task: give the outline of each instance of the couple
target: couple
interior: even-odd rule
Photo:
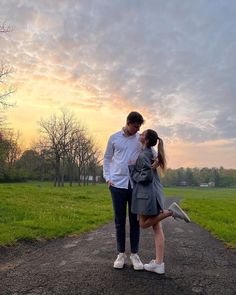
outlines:
[[[156,169],[159,167],[164,171],[166,165],[163,142],[154,130],[149,129],[145,131],[140,135],[138,132],[144,120],[141,114],[137,112],[131,112],[127,117],[126,126],[120,131],[112,135],[109,139],[105,153],[103,170],[105,179],[111,193],[115,218],[116,237],[118,256],[114,263],[114,268],[123,268],[125,263],[126,256],[125,251],[125,242],[126,234],[125,230],[126,220],[126,211],[128,203],[128,209],[130,228],[130,244],[131,252],[130,259],[135,271],[143,269],[161,274],[165,274],[164,260],[164,236],[161,223],[160,221],[170,216],[182,219],[189,223],[190,220],[186,213],[174,202],[167,210],[164,211],[162,186]],[[138,255],[139,246],[140,228],[147,228],[153,226],[156,257],[149,263],[143,265]],[[158,151],[157,155],[153,148],[158,142]]]

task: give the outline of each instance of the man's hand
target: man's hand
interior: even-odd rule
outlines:
[[[155,159],[152,165],[151,164],[151,168],[155,170],[156,169],[160,166],[158,159]]]
[[[107,181],[108,189],[110,186],[114,186],[114,183],[111,181]]]

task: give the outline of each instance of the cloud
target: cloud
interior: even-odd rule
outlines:
[[[3,1],[2,15],[12,23],[15,29],[12,39],[11,48],[7,50],[5,41],[3,51],[9,55],[18,71],[23,73],[20,79],[28,80],[31,75],[47,79],[56,85],[60,82],[66,85],[67,96],[74,100],[73,104],[85,108],[94,106],[98,110],[103,110],[108,106],[141,109],[150,115],[146,119],[170,140],[178,138],[187,142],[202,142],[221,139],[234,140],[236,127],[235,116],[236,102],[235,98],[236,88],[235,78],[236,56],[236,3],[232,1],[165,1],[27,1]],[[81,91],[88,93],[88,102],[80,100]]]

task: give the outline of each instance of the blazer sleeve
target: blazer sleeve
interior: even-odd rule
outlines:
[[[138,159],[139,163],[139,165],[131,166],[129,166],[130,175],[132,180],[137,183],[140,183],[145,184],[151,182],[153,179],[153,172],[151,166],[151,160],[145,155],[140,159]],[[140,168],[140,169],[138,168],[139,166]]]

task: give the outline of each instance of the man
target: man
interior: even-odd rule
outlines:
[[[111,193],[113,205],[115,220],[116,235],[117,249],[119,253],[114,263],[114,268],[123,268],[125,263],[126,254],[125,253],[125,244],[126,234],[125,230],[126,224],[126,215],[127,203],[128,205],[128,209],[130,229],[130,243],[131,253],[130,257],[134,270],[143,270],[143,264],[138,256],[139,238],[140,234],[139,223],[137,219],[137,215],[131,212],[132,188],[131,186],[128,165],[135,162],[141,150],[141,144],[139,140],[139,134],[137,133],[144,122],[144,120],[141,114],[137,112],[131,112],[127,117],[126,126],[122,128],[122,130],[112,135],[109,139],[105,153],[104,158],[103,174]]]

